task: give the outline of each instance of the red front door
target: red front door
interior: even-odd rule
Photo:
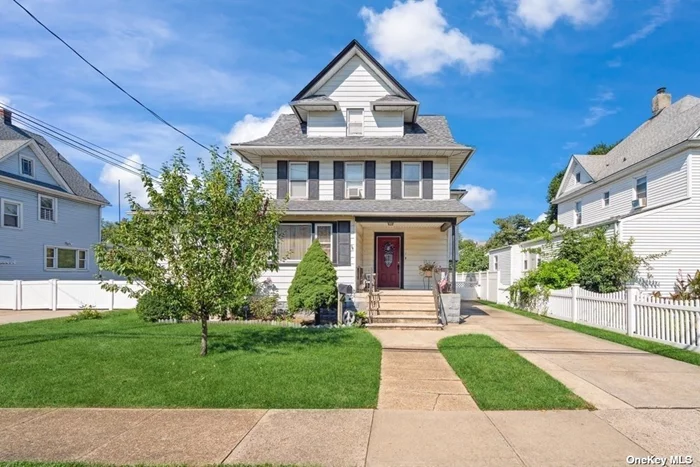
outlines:
[[[382,288],[400,288],[401,284],[402,261],[401,254],[401,236],[377,236],[376,241],[376,260],[377,282],[377,287]]]

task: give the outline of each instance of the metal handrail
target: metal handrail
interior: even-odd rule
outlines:
[[[369,274],[369,282],[368,301],[369,321],[372,322],[372,319],[375,315],[378,308],[379,295],[376,293],[375,274]]]
[[[434,301],[438,318],[440,322],[443,326],[447,325],[447,319],[445,310],[441,295],[440,286],[436,276],[437,270],[434,270],[432,275],[433,279],[432,289],[433,293]]]

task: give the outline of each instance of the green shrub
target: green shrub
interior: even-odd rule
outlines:
[[[337,303],[337,274],[335,268],[317,240],[312,244],[297,267],[296,272],[289,289],[287,299],[289,311],[293,313],[300,311],[310,311],[317,312],[322,308],[327,308]]]
[[[568,287],[577,282],[580,278],[580,274],[578,266],[569,260],[563,259],[558,259],[548,262],[544,262],[535,270],[530,272],[523,277],[508,288],[511,303],[520,308],[533,311],[541,311],[549,295],[549,291],[553,289],[563,289]]]
[[[82,305],[79,312],[75,314],[71,315],[69,319],[72,321],[78,321],[96,319],[101,319],[103,316],[94,306],[90,305]]]
[[[354,321],[353,326],[364,327],[369,321],[369,319],[367,311],[357,311],[354,317]]]
[[[139,298],[136,308],[136,312],[139,317],[145,321],[155,322],[161,319],[175,319],[179,320],[183,318],[184,314],[183,308],[179,300],[173,294],[155,294],[148,291]]]
[[[249,305],[250,314],[254,319],[263,320],[271,320],[276,318],[275,311],[277,306],[278,298],[276,294],[271,296],[262,296],[264,297],[257,296],[252,298]]]

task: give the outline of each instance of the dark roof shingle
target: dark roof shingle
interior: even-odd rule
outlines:
[[[56,170],[65,181],[75,195],[94,201],[97,201],[108,205],[109,201],[104,197],[64,158],[57,151],[44,137],[14,125],[8,125],[0,120],[0,140],[6,141],[10,140],[26,140],[33,139],[40,147]]]

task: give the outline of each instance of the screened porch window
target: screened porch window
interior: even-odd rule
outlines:
[[[278,229],[279,253],[281,258],[284,258],[284,261],[295,262],[301,261],[308,248],[310,247],[312,240],[312,228],[311,224],[281,224]]]

